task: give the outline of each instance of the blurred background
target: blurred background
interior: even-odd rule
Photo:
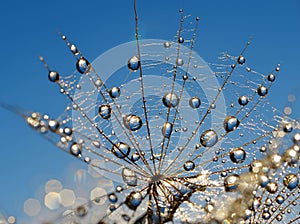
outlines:
[[[134,40],[135,34],[133,7],[133,0],[89,1],[81,1],[75,0],[68,3],[56,0],[48,1],[18,1],[14,0],[1,2],[0,13],[0,24],[1,28],[0,43],[0,101],[21,107],[26,110],[40,111],[56,117],[62,112],[67,101],[56,86],[48,81],[47,72],[38,59],[40,55],[44,56],[51,67],[63,74],[71,74],[75,69],[75,60],[57,33],[60,31],[66,34],[79,48],[86,57],[91,61],[107,50],[122,43]],[[216,62],[220,52],[227,51],[234,55],[238,55],[251,35],[253,37],[252,44],[247,50],[246,57],[257,71],[268,74],[279,62],[281,66],[280,75],[273,86],[268,98],[278,109],[282,110],[289,105],[293,110],[292,117],[300,118],[300,65],[299,61],[300,41],[300,1],[296,0],[282,1],[278,0],[268,1],[254,0],[250,2],[240,1],[201,1],[195,0],[185,1],[163,0],[165,1],[153,0],[151,1],[137,1],[141,38],[173,39],[179,26],[179,9],[183,8],[186,14],[200,17],[198,33],[195,50],[206,62]],[[27,198],[35,198],[40,188],[50,179],[59,179],[67,185],[72,185],[75,171],[79,169],[86,169],[86,165],[81,163],[60,150],[33,131],[25,124],[19,116],[0,108],[0,139],[1,145],[0,176],[1,180],[0,201],[0,213],[6,217],[13,215],[20,219],[24,215],[23,204]],[[293,103],[288,102],[289,93],[299,98]]]

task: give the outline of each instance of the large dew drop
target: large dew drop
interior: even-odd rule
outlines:
[[[131,71],[135,71],[139,69],[140,65],[140,61],[138,57],[136,56],[131,57],[128,61],[128,67]]]
[[[217,133],[213,130],[207,130],[203,132],[200,137],[200,143],[205,147],[210,147],[214,146],[217,142],[218,141],[218,137]]]
[[[89,62],[83,57],[82,57],[79,59],[78,60],[76,64],[76,68],[78,72],[82,74],[86,74],[86,73],[90,72],[91,68],[91,66]]]
[[[240,122],[239,121],[235,116],[227,116],[224,120],[224,121],[223,125],[225,130],[228,132],[230,132],[234,130],[238,127]]]
[[[127,115],[129,116],[124,116],[123,119],[124,124],[126,128],[132,131],[135,131],[141,128],[143,123],[142,122],[141,118],[139,116],[133,115]]]
[[[163,104],[167,107],[176,107],[178,105],[179,101],[179,99],[177,95],[173,93],[167,93],[163,96],[162,100]]]
[[[48,75],[48,79],[52,82],[58,82],[60,77],[59,78],[59,74],[55,71],[49,71]]]
[[[197,97],[192,97],[189,101],[189,105],[193,108],[199,108],[201,104],[201,102],[199,98]]]
[[[233,192],[231,191],[236,191],[238,187],[240,177],[236,174],[232,174],[232,175],[227,176],[224,181],[224,186],[226,191]]]
[[[184,164],[184,168],[186,171],[190,171],[194,169],[195,167],[195,165],[193,161],[186,161]]]
[[[261,96],[266,96],[268,93],[268,89],[264,86],[260,86],[257,90],[258,95]]]
[[[126,197],[126,204],[130,209],[134,210],[139,206],[142,201],[142,197],[141,193],[133,191]]]
[[[237,163],[243,163],[246,157],[246,153],[244,149],[240,147],[241,148],[235,148],[230,151],[230,158],[232,162]]]
[[[110,105],[102,105],[99,107],[98,114],[104,119],[109,119],[111,116],[111,109]]]
[[[239,97],[238,102],[241,106],[243,106],[247,105],[249,100],[248,101],[248,97],[244,96],[240,96],[242,97]]]
[[[109,90],[109,94],[112,98],[116,98],[120,96],[120,92],[121,93],[119,88],[118,87],[114,87]]]
[[[130,146],[128,144],[121,142],[118,143],[112,147],[112,153],[119,158],[124,158],[128,156],[131,150]]]
[[[293,174],[289,174],[285,176],[283,180],[284,185],[290,190],[292,190],[296,188],[297,186],[298,188],[299,180],[297,176],[298,175]]]
[[[169,138],[172,132],[173,128],[173,124],[169,122],[168,122],[164,123],[164,124],[162,128],[162,133],[164,137]]]
[[[82,149],[81,145],[77,144],[78,143],[73,143],[70,148],[70,153],[75,156],[77,157],[81,155],[81,147]]]

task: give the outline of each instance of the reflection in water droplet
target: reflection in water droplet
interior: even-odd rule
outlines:
[[[116,98],[120,96],[120,92],[121,93],[119,88],[118,87],[114,87],[110,89],[109,92],[109,93],[112,98]]]
[[[275,75],[271,73],[271,74],[268,75],[268,81],[272,82],[275,81],[276,77]]]
[[[190,171],[194,169],[195,167],[195,165],[193,161],[186,161],[184,164],[184,168],[186,171]]]
[[[48,121],[48,125],[49,129],[53,132],[56,132],[58,130],[59,126],[59,122],[55,120],[50,120]]]
[[[240,176],[236,174],[232,174],[232,175],[227,176],[224,181],[224,184],[225,190],[231,192],[237,190],[239,182]]]
[[[238,60],[238,64],[242,64],[241,65],[245,63],[246,60],[244,56],[240,55],[242,56],[239,56]]]
[[[108,195],[108,198],[110,202],[115,203],[116,203],[118,199],[115,193],[112,193]]]
[[[176,107],[178,105],[179,101],[179,99],[177,95],[173,93],[167,93],[163,96],[162,100],[163,104],[167,107]]]
[[[283,180],[284,185],[290,190],[292,190],[296,188],[297,186],[298,188],[299,180],[297,176],[298,175],[293,174],[289,174],[285,176]]]
[[[203,132],[200,137],[200,143],[205,147],[210,147],[214,146],[217,142],[218,141],[218,137],[217,133],[213,130],[207,130]]]
[[[91,68],[91,66],[89,62],[83,57],[82,57],[77,61],[76,66],[76,68],[78,72],[82,74],[86,74],[86,73],[90,72]]]
[[[140,204],[142,200],[142,196],[141,193],[133,191],[127,196],[126,200],[126,204],[130,209],[135,210]]]
[[[239,125],[240,122],[239,121],[236,117],[232,116],[227,116],[224,120],[224,121],[223,125],[225,130],[228,132],[235,130]]]
[[[128,144],[121,142],[118,143],[112,147],[112,153],[118,157],[119,158],[124,158],[128,156],[130,152],[131,149]]]
[[[136,56],[131,57],[128,61],[128,67],[131,71],[135,71],[139,69],[140,65],[140,61],[138,57]]]
[[[183,37],[179,37],[178,39],[178,43],[180,43],[180,44],[184,42],[184,38]]]
[[[242,97],[239,97],[238,102],[240,105],[244,106],[248,104],[248,97],[244,96],[240,96]]]
[[[139,160],[140,159],[140,155],[137,153],[133,153],[131,157],[131,161],[135,162]]]
[[[201,104],[201,102],[199,98],[197,97],[192,97],[189,101],[189,105],[193,108],[199,108]]]
[[[276,198],[276,202],[279,204],[282,204],[284,201],[284,197],[282,195],[278,195]]]
[[[49,71],[48,75],[48,79],[52,82],[58,82],[60,78],[59,74],[55,71]]]
[[[246,157],[246,153],[244,149],[240,147],[241,148],[235,148],[231,150],[230,154],[230,158],[232,162],[237,163],[243,163]]]
[[[277,183],[273,182],[271,182],[267,184],[266,189],[269,193],[273,194],[277,192],[278,188],[278,187]]]
[[[261,96],[266,96],[268,92],[268,89],[264,86],[260,86],[257,90],[258,95]]]
[[[124,116],[123,119],[124,124],[126,128],[132,131],[135,131],[141,128],[143,123],[142,122],[141,118],[139,116],[133,115],[127,115],[129,116]]]
[[[111,116],[111,109],[110,105],[101,105],[98,110],[99,115],[104,119],[109,119]]]
[[[81,145],[77,144],[78,143],[73,143],[70,148],[70,153],[73,155],[77,157],[80,155],[81,155],[81,147],[82,149]]]
[[[171,47],[171,43],[167,41],[165,42],[164,43],[164,47],[166,48],[170,48]]]
[[[162,133],[164,137],[169,138],[172,132],[173,128],[173,124],[169,122],[167,122],[163,125],[162,129]]]

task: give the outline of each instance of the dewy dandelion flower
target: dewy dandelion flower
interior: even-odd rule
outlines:
[[[288,117],[270,105],[266,99],[271,94],[275,79],[280,78],[281,65],[277,64],[261,73],[247,56],[253,38],[247,41],[238,53],[222,52],[217,63],[206,63],[195,50],[198,39],[199,18],[188,15],[180,8],[179,13],[179,27],[173,40],[153,39],[142,39],[140,20],[138,16],[138,3],[134,0],[133,7],[135,39],[117,46],[103,53],[93,61],[64,33],[59,33],[60,37],[74,57],[76,71],[68,75],[63,74],[41,56],[40,60],[47,70],[50,84],[58,86],[58,90],[68,101],[64,111],[58,118],[39,112],[25,112],[2,102],[3,107],[20,115],[30,127],[39,133],[63,151],[85,164],[89,169],[93,180],[85,187],[86,197],[78,197],[79,190],[64,188],[59,180],[51,180],[46,183],[44,196],[41,203],[35,199],[25,200],[24,207],[26,214],[32,217],[33,223],[215,223],[299,223],[299,163],[300,125],[298,121]],[[76,174],[77,182],[83,182],[87,174],[83,171]],[[10,217],[7,223],[15,223],[14,217]]]

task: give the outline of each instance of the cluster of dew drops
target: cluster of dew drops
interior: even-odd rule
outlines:
[[[69,76],[62,76],[48,66],[43,57],[39,57],[48,71],[49,80],[58,85],[60,90],[71,102],[61,117],[54,120],[47,115],[35,112],[22,115],[27,123],[61,149],[86,163],[100,172],[108,174],[105,181],[113,182],[104,193],[79,206],[71,206],[57,218],[45,221],[49,223],[209,223],[299,223],[299,162],[300,127],[298,122],[282,114],[267,103],[266,98],[280,70],[280,65],[266,75],[258,72],[246,63],[245,53],[250,41],[238,56],[232,56],[225,52],[219,58],[221,62],[209,64],[220,85],[210,87],[217,89],[216,94],[209,100],[199,92],[195,83],[202,78],[201,72],[196,76],[190,76],[189,68],[202,69],[193,59],[192,53],[196,37],[198,18],[193,22],[194,28],[190,30],[192,38],[188,38],[183,25],[188,16],[184,16],[181,9],[180,27],[174,41],[166,41],[159,46],[167,53],[172,47],[177,54],[166,57],[165,61],[173,60],[172,66],[165,69],[164,65],[153,62],[143,61],[143,55],[133,55],[124,66],[141,87],[131,94],[140,100],[137,109],[123,115],[122,108],[126,107],[126,101],[118,101],[127,85],[113,86],[105,83],[92,65],[66,36],[60,35],[75,58],[77,73]],[[162,66],[162,74],[155,77],[168,79],[170,83],[163,86],[147,86],[147,67],[151,68]],[[76,95],[75,91],[81,88],[77,80],[84,75],[94,88],[84,93],[87,95]],[[209,125],[215,112],[223,120],[222,125],[212,129]],[[218,114],[219,98],[224,93],[227,113]],[[160,95],[159,101],[151,102],[152,98],[146,97],[145,93],[148,87]],[[102,98],[99,105],[87,105],[89,98],[97,92]],[[186,46],[191,52],[187,61],[180,56],[182,46]],[[190,117],[181,115],[182,108],[194,111],[198,117]],[[163,117],[164,122],[152,126],[151,118]],[[108,175],[121,177],[122,183],[114,183]],[[88,111],[96,109],[95,117],[88,116]],[[193,122],[194,126],[183,126],[188,119]],[[79,117],[72,117],[72,109],[79,113]],[[82,125],[73,128],[74,119]],[[153,145],[158,138],[160,143],[158,149]],[[117,125],[117,131],[110,124],[113,120]],[[94,161],[113,164],[112,166],[100,164]],[[174,87],[175,83],[182,87],[179,91]],[[180,134],[188,137],[179,141]],[[121,137],[115,133],[121,130]],[[188,91],[188,99],[183,95]],[[205,85],[208,80],[201,80]]]

